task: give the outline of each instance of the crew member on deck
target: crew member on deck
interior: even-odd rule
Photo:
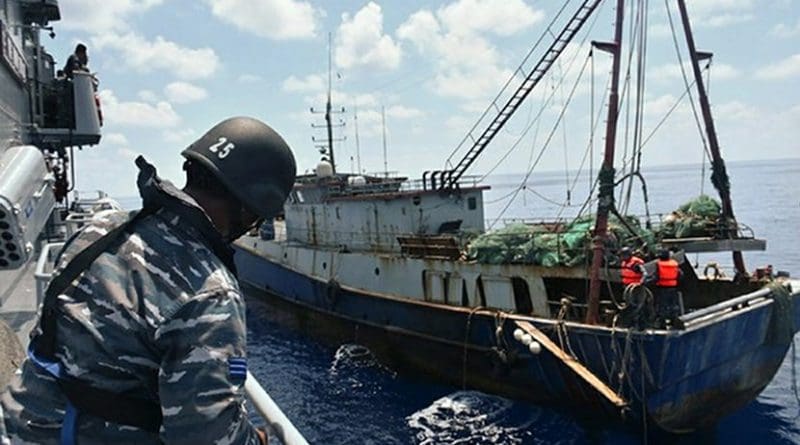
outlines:
[[[88,71],[88,59],[87,48],[84,44],[80,43],[76,47],[74,53],[69,56],[62,70],[67,79],[72,79],[74,71]]]
[[[284,140],[270,127],[254,118],[238,117],[220,122],[183,152],[187,181],[182,190],[157,176],[156,169],[140,156],[136,160],[143,209],[138,213],[118,212],[95,219],[67,242],[56,265],[57,272],[47,290],[37,328],[33,331],[28,356],[0,399],[0,425],[5,424],[6,438],[0,426],[0,443],[65,444],[224,444],[267,445],[266,434],[251,424],[246,413],[244,384],[247,375],[245,314],[244,299],[239,288],[230,244],[263,219],[278,215],[294,183],[296,169],[293,154]]]
[[[620,260],[621,258],[620,271],[623,285],[626,286],[633,284],[640,284],[645,273],[644,260],[637,255],[633,255],[629,247],[623,247],[620,251]]]
[[[660,327],[666,327],[668,322],[670,328],[677,329],[683,328],[683,324],[679,317],[681,315],[680,304],[680,297],[678,285],[682,276],[682,272],[677,261],[671,258],[670,252],[666,249],[662,249],[659,253],[655,273],[645,279],[646,282],[655,284],[655,302],[657,319]]]

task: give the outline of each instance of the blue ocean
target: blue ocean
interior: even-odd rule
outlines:
[[[253,373],[311,443],[340,444],[463,444],[704,443],[735,443],[782,444],[800,443],[800,405],[795,368],[800,368],[800,360],[791,350],[771,384],[747,407],[721,421],[715,429],[686,436],[659,437],[614,426],[587,424],[584,416],[517,401],[400,374],[378,362],[365,347],[355,344],[332,345],[308,336],[283,322],[280,313],[256,298],[248,298],[249,361]],[[736,219],[750,227],[757,237],[768,239],[767,251],[746,253],[745,260],[749,270],[769,264],[800,277],[800,197],[795,186],[800,175],[800,160],[729,163]],[[521,218],[529,219],[575,216],[589,191],[588,172],[532,174],[512,202],[508,201],[524,179],[523,175],[501,175],[485,178],[492,187],[485,195],[487,219],[498,226],[506,219]],[[652,215],[665,214],[702,192],[714,195],[706,165],[656,168],[643,172],[649,193],[649,210]],[[645,210],[639,183],[634,184],[628,208],[630,213],[643,214]],[[731,264],[729,253],[713,257],[724,266]],[[693,259],[702,267],[710,258],[701,256]],[[800,350],[800,335],[794,340]],[[620,204],[626,200],[624,192]]]

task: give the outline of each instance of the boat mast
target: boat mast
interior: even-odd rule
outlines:
[[[331,111],[332,113],[331,96],[332,83],[331,74],[331,34],[329,31],[328,38],[328,82],[327,99],[325,117],[327,129],[329,158],[333,173],[336,174],[336,167],[334,155],[332,123]]]
[[[732,238],[736,236],[736,225],[730,193],[730,184],[725,165],[721,155],[717,136],[705,87],[699,65],[700,56],[697,52],[684,0],[677,0],[687,43],[689,50],[693,73],[697,87],[700,104],[712,158],[712,172],[711,179],[712,183],[719,193],[722,204],[722,215],[726,229],[726,235]],[[746,275],[745,265],[741,251],[733,251],[733,259],[737,277]],[[729,221],[733,226],[733,232],[730,231]]]
[[[385,112],[385,108],[383,105],[381,108],[382,130],[383,153],[384,171],[384,176],[388,178],[389,174],[388,167],[387,148],[386,141],[386,133]]]
[[[593,243],[592,263],[590,273],[590,284],[586,324],[598,324],[599,300],[601,285],[599,273],[603,262],[604,254],[604,247],[607,236],[608,214],[614,207],[614,159],[619,100],[620,52],[623,29],[624,9],[624,0],[616,0],[616,17],[614,41],[610,43],[593,43],[597,48],[612,54],[612,76],[610,90],[606,131],[604,160],[599,174],[599,185],[598,206]]]

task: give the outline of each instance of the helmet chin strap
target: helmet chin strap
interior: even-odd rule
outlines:
[[[233,201],[227,206],[227,218],[228,222],[227,233],[224,237],[227,243],[231,243],[247,232],[248,228],[244,227],[244,223],[242,221],[242,205],[237,201]]]
[[[245,208],[243,204],[237,200],[231,200],[229,205],[227,207],[227,213],[228,225],[227,234],[224,235],[226,242],[231,243],[249,231],[260,222],[260,217],[249,224],[244,223],[242,216],[244,214]]]

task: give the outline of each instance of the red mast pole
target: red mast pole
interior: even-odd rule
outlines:
[[[712,168],[713,172],[711,177],[712,183],[719,193],[722,203],[722,215],[726,225],[729,221],[733,223],[733,234],[729,230],[727,235],[732,238],[736,237],[736,227],[731,198],[729,178],[721,154],[718,140],[705,87],[699,65],[699,61],[689,19],[684,0],[676,0],[680,11],[683,26],[688,47],[694,76],[697,87],[700,104],[712,158]],[[733,251],[734,266],[738,277],[746,275],[746,269],[741,251]]]
[[[614,158],[619,99],[620,59],[620,50],[623,30],[624,8],[624,0],[617,0],[616,7],[616,17],[614,41],[609,44],[595,45],[599,48],[612,54],[612,73],[606,130],[604,159],[599,175],[599,188],[598,205],[593,244],[593,253],[590,274],[590,284],[586,324],[598,324],[599,300],[601,285],[599,273],[603,262],[605,241],[607,236],[608,218],[609,211],[614,208]]]

